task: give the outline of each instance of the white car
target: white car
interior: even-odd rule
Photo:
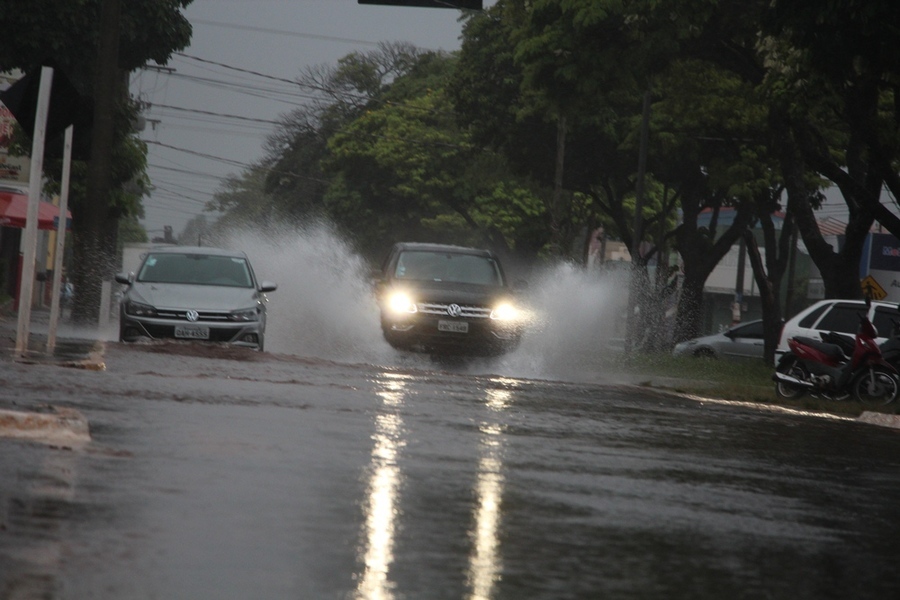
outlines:
[[[736,325],[722,332],[681,342],[674,347],[673,354],[687,356],[717,358],[749,358],[762,359],[764,350],[764,333],[762,320],[756,320]]]
[[[119,341],[132,342],[142,337],[151,339],[168,338],[222,342],[264,350],[267,293],[278,288],[273,282],[258,281],[245,253],[205,247],[183,247],[176,246],[149,250],[136,273],[118,274],[115,281],[127,286],[120,303]]]
[[[821,334],[832,331],[854,336],[859,326],[859,315],[867,314],[878,332],[877,344],[882,344],[890,333],[892,326],[892,319],[900,321],[900,311],[895,303],[873,301],[867,309],[865,300],[828,299],[819,301],[799,313],[787,321],[783,327],[775,354],[776,362],[789,348],[786,340],[799,336],[821,340]]]

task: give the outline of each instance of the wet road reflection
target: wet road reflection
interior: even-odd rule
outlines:
[[[398,493],[401,482],[401,474],[398,462],[398,455],[403,446],[403,423],[399,410],[403,405],[406,376],[386,372],[379,383],[381,387],[376,392],[383,402],[376,417],[374,441],[371,458],[364,538],[364,549],[362,556],[364,568],[357,590],[357,598],[371,600],[388,600],[393,598],[393,585],[389,578],[390,567],[394,557],[394,542],[396,525]]]
[[[452,365],[395,367],[283,358],[249,361],[150,352],[135,346],[108,353],[106,373],[23,365],[0,371],[0,378],[18,399],[79,408],[92,423],[91,451],[66,451],[0,439],[0,600],[47,596],[55,600],[177,598],[221,600],[323,598],[367,600],[676,599],[768,598],[798,600],[880,599],[899,597],[900,436],[897,431],[846,421],[664,396],[651,390],[474,373]]]
[[[480,426],[481,437],[478,470],[474,536],[474,547],[470,556],[468,579],[471,600],[490,600],[493,596],[494,583],[500,578],[501,567],[500,544],[498,537],[501,518],[501,506],[504,482],[502,457],[504,425],[500,422],[485,421]],[[505,410],[513,395],[506,389],[487,389],[486,394],[486,405],[491,411],[499,413]],[[506,384],[508,380],[502,379],[492,380],[491,384]]]

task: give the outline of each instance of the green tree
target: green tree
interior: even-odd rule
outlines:
[[[897,43],[896,21],[900,18],[900,6],[888,0],[865,1],[853,0],[823,4],[803,0],[771,3],[763,19],[764,32],[773,36],[765,46],[768,61],[775,67],[768,72],[773,104],[777,110],[787,162],[796,174],[811,168],[838,187],[848,208],[849,220],[843,245],[837,251],[824,241],[812,217],[816,199],[797,185],[796,217],[802,237],[823,277],[827,297],[861,297],[858,268],[865,240],[874,219],[900,237],[900,219],[881,202],[881,191],[886,185],[894,195],[900,192],[900,142],[897,134],[900,124],[897,81],[900,74],[900,48]]]
[[[72,276],[79,291],[73,310],[73,319],[88,322],[95,321],[99,309],[101,281],[112,273],[115,261],[117,221],[133,209],[133,202],[122,196],[123,182],[139,182],[142,178],[141,163],[129,157],[136,146],[127,139],[132,135],[136,108],[127,98],[124,74],[151,61],[165,64],[172,52],[187,47],[192,30],[181,12],[192,0],[150,0],[143,2],[124,2],[117,0],[5,0],[2,13],[3,36],[0,40],[0,71],[18,68],[29,71],[47,60],[66,73],[77,89],[95,103],[91,159],[85,171],[84,194],[72,194],[74,263]],[[120,172],[127,165],[137,169],[127,173]]]

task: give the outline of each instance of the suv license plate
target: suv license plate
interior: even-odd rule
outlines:
[[[438,330],[443,332],[462,333],[468,333],[468,322],[440,320],[438,322]]]
[[[174,334],[176,338],[196,339],[200,339],[204,340],[209,339],[209,334],[210,332],[208,327],[188,327],[176,326],[174,330]]]

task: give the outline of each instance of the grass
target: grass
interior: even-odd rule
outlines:
[[[817,411],[853,417],[859,416],[863,411],[873,411],[894,414],[900,409],[900,400],[887,406],[866,406],[854,400],[839,402],[825,400],[806,395],[794,400],[787,400],[777,396],[772,378],[774,367],[767,366],[761,361],[699,358],[656,354],[620,358],[619,367],[634,376],[640,385],[689,394],[731,400],[776,405],[807,411]]]

